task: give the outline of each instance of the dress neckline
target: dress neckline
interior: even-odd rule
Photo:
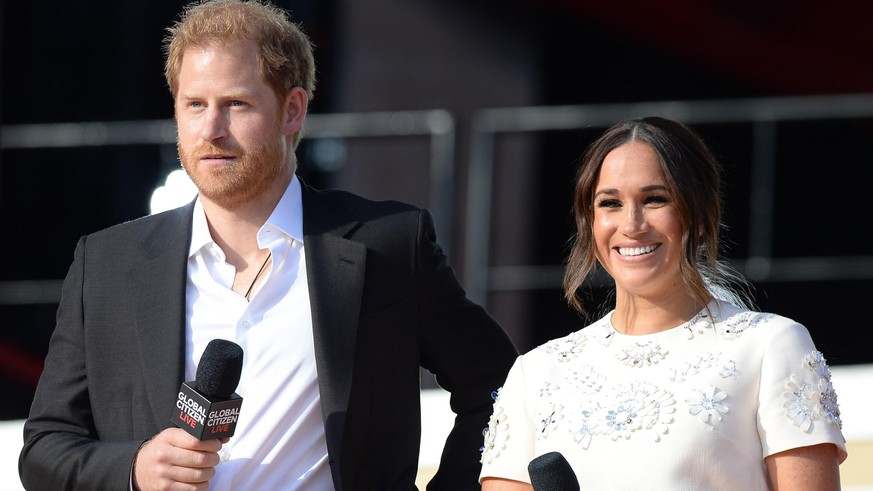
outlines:
[[[605,328],[607,338],[623,338],[633,340],[651,339],[655,337],[666,336],[670,333],[674,333],[689,330],[697,323],[703,321],[708,324],[712,322],[710,318],[710,312],[716,308],[717,300],[712,300],[709,304],[704,307],[687,320],[675,326],[656,332],[640,334],[627,334],[620,331],[612,324],[612,317],[615,313],[615,309],[611,310],[605,317]]]

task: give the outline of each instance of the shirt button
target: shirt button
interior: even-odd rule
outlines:
[[[241,327],[247,329],[251,327],[251,323],[247,320],[241,322]]]

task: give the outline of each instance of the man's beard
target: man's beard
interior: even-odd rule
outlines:
[[[176,143],[182,164],[203,197],[226,209],[231,209],[251,201],[270,188],[287,164],[285,155],[278,138],[265,138],[262,144],[244,151],[236,144],[218,145],[210,143],[202,144],[190,152],[185,152],[181,145]],[[205,168],[198,163],[204,154],[229,154],[237,155],[235,164]]]

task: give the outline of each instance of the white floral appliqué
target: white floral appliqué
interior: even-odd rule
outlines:
[[[635,342],[621,350],[617,355],[618,359],[628,366],[636,368],[653,365],[664,359],[668,352],[659,345],[650,341],[644,343]]]
[[[682,363],[675,367],[669,370],[671,382],[684,382],[688,377],[696,375],[717,363],[721,353],[717,352],[713,353],[707,352],[700,355],[696,355],[690,360]]]
[[[713,325],[706,309],[704,309],[699,312],[681,327],[686,331],[687,337],[689,340],[694,338],[695,334],[704,334],[708,329],[713,327]]]
[[[509,437],[508,432],[508,428],[507,417],[500,401],[500,391],[502,388],[491,394],[494,399],[493,411],[487,427],[483,430],[484,444],[481,449],[481,454],[480,463],[490,463],[499,456],[502,451],[506,448],[506,443]]]
[[[583,365],[567,371],[564,376],[567,385],[571,389],[581,393],[588,393],[599,392],[605,382],[606,377],[597,371],[590,365]]]
[[[735,339],[740,337],[746,329],[757,327],[760,323],[768,321],[773,317],[773,314],[767,314],[747,311],[735,315],[727,319],[720,325],[719,332],[724,339]]]
[[[675,401],[672,394],[649,383],[638,382],[619,385],[611,395],[598,402],[589,410],[584,410],[581,414],[585,415],[587,420],[582,424],[577,424],[576,429],[584,428],[593,435],[607,435],[613,440],[630,439],[633,434],[639,432],[648,432],[655,442],[660,441],[662,434],[667,434],[669,426],[674,420],[672,415],[675,411]]]
[[[718,374],[723,378],[730,378],[736,380],[740,374],[740,370],[736,367],[736,363],[731,359],[724,364]]]
[[[537,439],[540,440],[547,438],[550,432],[555,430],[558,426],[558,424],[563,418],[563,406],[549,402],[542,407],[538,414],[537,421]]]
[[[608,317],[604,317],[592,324],[587,329],[593,338],[599,341],[602,346],[606,347],[610,345],[612,341],[616,336],[616,332],[612,327]]]
[[[799,376],[792,374],[786,385],[785,400],[784,407],[786,416],[799,428],[805,432],[809,432],[818,418],[842,428],[840,412],[836,394],[831,382],[831,374],[822,353],[818,351],[813,351],[805,357],[802,363],[803,375]]]
[[[591,442],[593,435],[591,428],[589,426],[589,419],[591,415],[590,411],[586,409],[581,409],[571,413],[568,419],[569,430],[575,442],[579,444],[581,448],[587,450]]]
[[[549,354],[555,356],[561,362],[566,362],[576,358],[585,346],[586,336],[578,331],[565,337],[552,340],[542,345],[539,349]]]
[[[546,398],[551,397],[555,392],[560,390],[560,386],[553,384],[549,381],[545,381],[539,390],[539,398]]]
[[[694,416],[699,416],[703,422],[707,424],[710,430],[722,421],[722,415],[729,413],[729,407],[721,402],[727,397],[727,393],[714,386],[710,385],[702,389],[695,389],[692,396],[685,400],[689,405],[689,413]]]

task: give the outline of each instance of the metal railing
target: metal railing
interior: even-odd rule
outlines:
[[[753,281],[779,280],[796,281],[873,278],[873,255],[847,257],[772,258],[773,202],[775,175],[777,124],[790,121],[873,118],[873,94],[824,96],[652,102],[571,106],[544,106],[482,109],[473,118],[463,244],[463,275],[470,298],[485,305],[489,291],[523,290],[560,287],[563,268],[559,265],[490,266],[490,227],[496,138],[502,134],[538,132],[606,127],[620,119],[650,115],[657,115],[693,124],[748,123],[753,128],[751,200],[749,223],[749,258],[733,262],[737,269]],[[451,244],[455,154],[455,121],[448,111],[437,109],[425,111],[400,111],[360,113],[314,114],[308,116],[304,132],[307,140],[370,137],[430,136],[429,203],[443,244]],[[171,120],[9,125],[0,127],[0,149],[71,147],[144,144],[175,144],[175,123]],[[61,280],[38,281],[0,282],[0,304],[52,303],[57,301]]]

